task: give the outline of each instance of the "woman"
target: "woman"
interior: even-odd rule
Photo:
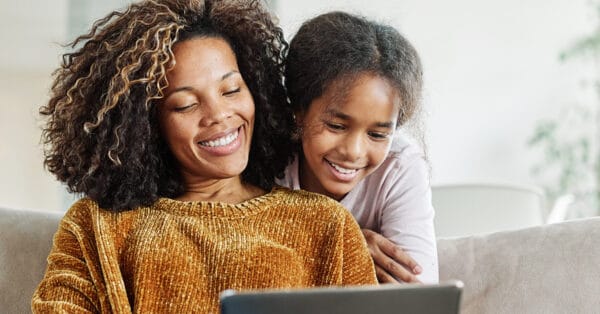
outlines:
[[[124,13],[115,12],[97,22],[90,34],[80,37],[75,43],[84,42],[79,50],[66,56],[52,88],[52,98],[40,112],[48,118],[44,131],[47,146],[45,165],[74,192],[83,193],[86,197],[72,206],[62,221],[55,236],[45,276],[35,292],[32,303],[33,312],[63,311],[72,312],[218,312],[218,294],[225,289],[251,289],[376,283],[374,268],[359,229],[351,216],[333,200],[313,194],[273,187],[274,177],[283,170],[291,152],[285,140],[291,131],[291,115],[276,104],[285,100],[282,78],[282,56],[286,47],[281,31],[258,1],[146,1],[131,5]]]

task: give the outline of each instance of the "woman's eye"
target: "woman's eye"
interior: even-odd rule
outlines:
[[[234,94],[240,92],[241,88],[238,87],[238,88],[227,91],[222,94],[225,96],[229,96]]]
[[[185,112],[190,110],[195,107],[196,103],[187,105],[181,106],[179,106],[174,108],[174,111],[179,112]]]

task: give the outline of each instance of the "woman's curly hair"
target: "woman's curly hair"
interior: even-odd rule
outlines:
[[[331,12],[323,14],[304,22],[290,43],[285,72],[285,82],[289,98],[296,111],[307,111],[312,101],[320,96],[330,86],[335,83],[336,88],[349,84],[361,73],[372,73],[385,79],[400,92],[401,104],[397,125],[401,126],[410,119],[419,108],[423,82],[423,71],[419,56],[413,46],[393,27],[377,23],[362,17],[342,12]]]
[[[64,55],[62,65],[56,72],[49,102],[39,110],[46,120],[42,135],[45,146],[45,166],[73,192],[83,194],[98,202],[101,207],[112,210],[125,210],[154,203],[159,197],[175,197],[183,193],[183,183],[172,156],[160,135],[156,108],[167,85],[166,74],[173,62],[173,45],[185,38],[193,37],[195,30],[209,28],[211,37],[220,36],[230,43],[236,55],[240,71],[253,96],[255,104],[255,124],[248,165],[241,175],[245,181],[268,190],[289,162],[293,151],[292,145],[288,140],[293,128],[292,112],[289,108],[283,84],[283,61],[288,47],[281,29],[274,23],[274,18],[259,0],[148,0],[132,4],[123,12],[113,12],[96,22],[89,33],[79,37],[70,45],[75,51]]]

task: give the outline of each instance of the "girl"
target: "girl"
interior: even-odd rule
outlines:
[[[418,149],[399,138],[392,141],[396,129],[405,124],[418,109],[422,85],[422,67],[417,53],[410,43],[393,28],[342,12],[330,12],[316,17],[304,23],[291,42],[286,66],[285,81],[299,128],[300,154],[286,170],[284,179],[277,181],[282,185],[296,189],[302,189],[327,195],[341,202],[355,217],[362,228],[375,262],[379,282],[394,282],[398,279],[407,282],[419,281],[433,283],[438,282],[437,252],[433,225],[434,211],[432,207],[426,162]]]
[[[73,205],[62,219],[49,255],[47,270],[33,297],[32,308],[35,313],[63,312],[124,313],[218,313],[218,296],[222,290],[367,284],[376,284],[374,268],[359,228],[350,214],[336,202],[320,195],[273,187],[274,176],[283,171],[291,149],[286,139],[292,131],[292,113],[272,104],[286,101],[282,75],[284,41],[281,31],[259,1],[148,0],[134,3],[124,12],[115,12],[98,22],[89,34],[76,41],[86,41],[77,52],[66,55],[53,87],[51,100],[40,112],[49,118],[43,132],[47,143],[45,166],[73,190],[87,196]]]

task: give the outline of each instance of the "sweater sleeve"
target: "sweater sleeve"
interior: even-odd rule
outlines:
[[[53,240],[53,246],[47,259],[48,265],[43,279],[34,293],[32,301],[32,313],[99,313],[100,303],[98,291],[93,282],[92,268],[86,261],[86,248],[94,244],[86,235],[85,226],[79,225],[72,207],[62,220]]]
[[[350,213],[344,210],[345,218],[343,236],[344,245],[343,246],[343,285],[354,285],[377,284],[373,261],[368,251],[367,245],[358,225]]]

